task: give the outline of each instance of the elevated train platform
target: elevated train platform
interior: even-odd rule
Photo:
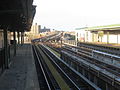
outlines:
[[[16,49],[17,43],[22,45],[24,42],[24,32],[26,31],[30,31],[30,30],[33,20],[34,17],[36,12],[36,7],[37,6],[33,5],[33,0],[22,0],[18,1],[14,0],[11,1],[7,0],[1,0],[0,3],[0,73],[6,69],[9,68],[9,65],[11,61],[10,62],[11,58],[11,52],[13,53],[13,56],[16,56]],[[13,40],[11,40],[11,37],[13,37]],[[18,42],[16,42],[17,40],[15,39],[18,39]],[[12,46],[12,50],[11,51],[11,46]]]
[[[119,49],[120,48],[120,44],[112,43],[98,42],[78,42],[79,43],[93,45],[99,46],[103,47],[101,46],[105,47],[114,48],[118,48]],[[77,46],[77,42],[75,40],[64,40],[64,42],[63,43],[74,46]]]
[[[0,3],[0,90],[38,90],[37,81],[39,79],[37,79],[35,67],[32,55],[31,46],[30,44],[24,44],[24,32],[29,31],[30,31],[31,26],[36,12],[36,7],[37,6],[33,5],[33,0],[18,0],[20,1],[15,0],[9,1],[11,0],[1,0]],[[11,37],[13,37],[13,40],[11,40]],[[15,39],[18,39],[18,42],[16,42],[17,40]]]
[[[120,44],[109,43],[108,45],[108,43],[100,42],[85,42],[86,44],[90,44],[102,46],[106,47],[115,48],[120,48]]]
[[[32,50],[32,46],[29,44],[25,44],[21,46],[20,44],[17,48],[17,52],[16,57],[13,57],[9,69],[6,69],[2,75],[0,77],[0,90],[39,90],[39,86],[38,81],[36,69],[33,55]]]

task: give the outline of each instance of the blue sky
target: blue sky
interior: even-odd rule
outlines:
[[[35,16],[34,23],[36,23],[36,22],[44,27],[45,26],[52,29],[61,30],[75,30],[73,29],[87,26],[97,26],[104,25],[115,24],[119,24],[120,22],[120,5],[120,0],[34,0],[34,4],[37,5],[37,11]]]

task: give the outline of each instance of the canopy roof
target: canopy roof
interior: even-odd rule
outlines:
[[[102,26],[90,27],[86,28],[86,30],[91,31],[103,31],[107,30],[108,31],[113,30],[117,31],[115,30],[120,30],[120,24],[113,24],[115,25],[110,25]]]
[[[33,20],[36,10],[36,6],[32,5],[33,1],[34,0],[1,0],[0,3],[0,29],[6,29],[10,31],[16,30],[16,31],[20,30],[18,31],[29,31],[32,24]]]
[[[83,30],[83,29],[87,31],[120,31],[120,24],[115,24],[111,25],[101,26],[90,27],[78,28],[75,30]]]

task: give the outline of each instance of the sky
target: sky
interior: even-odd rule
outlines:
[[[66,30],[68,31],[75,30],[75,28],[89,27],[96,26],[107,25],[116,24],[120,24],[120,0],[34,0],[34,5],[37,5],[36,12],[36,14],[34,18],[34,23],[37,23],[43,27],[45,26],[46,27],[51,29],[60,30]]]

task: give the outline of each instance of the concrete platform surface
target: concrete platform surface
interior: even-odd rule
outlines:
[[[87,43],[98,45],[110,47],[116,48],[120,48],[120,44],[114,43],[109,43],[109,44],[102,42],[84,42]]]
[[[35,66],[34,59],[32,53],[32,46],[29,44],[25,44],[21,46],[18,47],[20,48],[17,48],[17,52],[16,57],[13,57],[12,60],[11,64],[9,69],[5,70],[5,71],[0,77],[0,90],[39,90],[39,86],[38,81],[37,74]]]

